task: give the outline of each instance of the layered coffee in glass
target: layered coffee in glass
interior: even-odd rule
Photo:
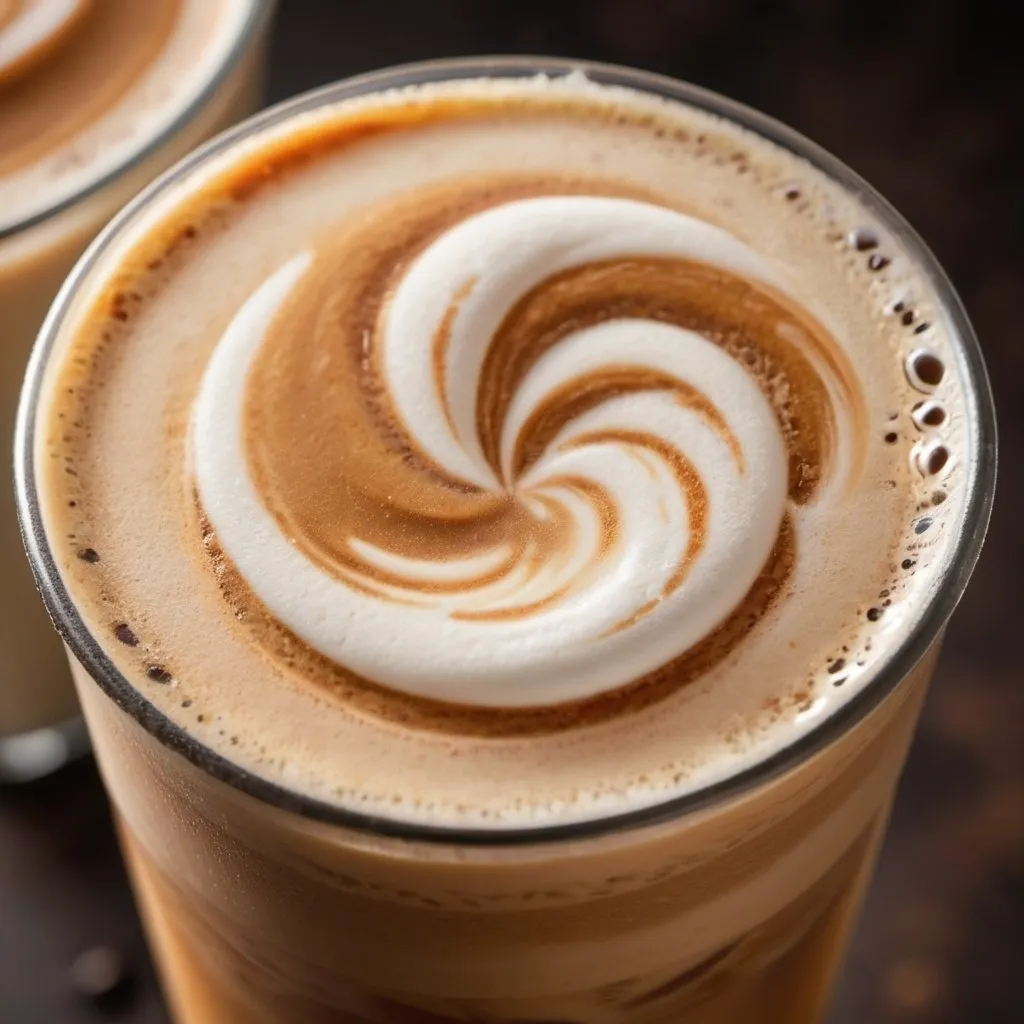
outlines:
[[[17,476],[30,558],[66,643],[145,923],[178,1022],[474,1021],[597,1024],[812,1024],[821,1018],[884,833],[896,784],[946,625],[979,552],[993,490],[995,427],[979,348],[949,283],[914,232],[865,183],[813,144],[755,112],[693,87],[629,70],[556,61],[494,60],[417,65],[341,83],[274,109],[198,151],[126,209],[78,265],[35,352],[21,407]]]

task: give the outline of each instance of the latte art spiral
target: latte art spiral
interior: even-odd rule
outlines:
[[[574,76],[457,80],[304,106],[185,168],[118,237],[68,314],[35,462],[45,481],[46,534],[92,634],[138,695],[191,738],[257,779],[375,819],[499,830],[595,820],[705,790],[776,757],[865,693],[919,625],[962,535],[973,414],[942,303],[901,242],[858,198],[799,156],[699,108]]]
[[[727,654],[776,596],[794,556],[796,509],[856,472],[856,459],[838,445],[863,412],[854,374],[837,345],[774,266],[730,233],[657,202],[619,193],[614,184],[516,180],[455,183],[404,197],[293,257],[266,278],[234,316],[207,365],[192,414],[193,475],[199,505],[232,568],[271,617],[324,658],[354,676],[414,697],[482,708],[516,709],[590,700],[655,677],[682,685],[687,657]]]

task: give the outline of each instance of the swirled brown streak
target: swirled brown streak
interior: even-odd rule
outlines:
[[[593,507],[599,521],[599,535],[596,560],[575,576],[541,599],[522,604],[482,610],[463,610],[452,613],[453,618],[476,621],[494,621],[530,617],[556,604],[570,594],[584,586],[616,542],[619,530],[615,507],[605,489],[597,483],[584,477],[562,476],[546,480],[546,488],[558,487],[572,491],[585,500]],[[537,548],[529,561],[525,581],[529,581],[543,567],[550,567],[552,558],[568,554],[571,548],[567,547],[561,551]],[[561,537],[571,537],[573,532],[572,520],[561,504],[544,495],[537,495],[537,499],[545,505],[549,514],[565,521],[555,532]]]
[[[514,450],[512,461],[512,480],[517,479],[532,466],[566,425],[614,396],[653,391],[663,391],[672,395],[679,404],[702,417],[727,445],[741,472],[744,468],[744,457],[738,441],[719,410],[697,389],[671,374],[647,367],[624,364],[603,366],[578,377],[552,392],[538,405],[521,428]],[[490,460],[499,458],[497,451],[487,451]]]
[[[708,511],[708,498],[706,489],[693,463],[683,454],[657,435],[630,430],[603,430],[576,436],[566,447],[582,447],[587,445],[604,443],[650,451],[669,467],[675,476],[680,490],[686,497],[689,537],[686,547],[675,569],[663,588],[660,596],[644,605],[629,617],[613,627],[609,632],[617,632],[638,621],[656,607],[660,600],[675,591],[682,583],[706,542]]]
[[[201,529],[202,555],[214,565],[214,576],[230,610],[277,663],[294,672],[299,680],[310,682],[353,712],[413,728],[446,734],[498,738],[537,736],[595,725],[654,705],[703,676],[725,659],[771,608],[790,577],[795,560],[795,538],[791,518],[786,515],[770,557],[747,594],[728,618],[699,643],[654,671],[618,689],[558,705],[494,709],[455,704],[399,693],[354,673],[318,653],[268,612],[221,550],[208,522],[200,509],[197,513]]]
[[[256,484],[282,529],[320,566],[338,578],[367,586],[396,587],[427,593],[474,589],[508,573],[528,550],[541,564],[572,545],[572,521],[563,514],[542,522],[527,512],[511,493],[491,494],[450,475],[431,460],[408,434],[392,405],[378,364],[377,337],[390,294],[412,258],[443,231],[471,214],[509,200],[544,194],[605,194],[650,199],[650,195],[617,183],[517,176],[455,182],[400,198],[383,211],[374,210],[320,247],[315,261],[278,314],[250,374],[246,412],[250,468]],[[511,555],[499,570],[473,580],[445,583],[387,573],[361,559],[348,544],[352,536],[405,557],[430,561],[464,558],[508,546]]]
[[[752,374],[774,408],[790,456],[789,493],[798,504],[809,501],[830,464],[835,438],[835,415],[826,383],[811,356],[834,378],[852,411],[858,412],[861,404],[853,373],[831,335],[804,312],[774,293],[724,270],[689,260],[646,257],[597,261],[553,275],[522,297],[505,318],[488,350],[481,373],[477,408],[478,432],[489,462],[498,470],[501,431],[510,403],[528,372],[545,353],[571,333],[612,319],[637,318],[659,321],[694,331],[723,348]],[[563,391],[563,406],[539,409],[529,427],[543,430],[542,439],[535,439],[524,429],[517,446],[517,458],[524,458],[572,416],[613,395],[638,389],[644,380],[634,367],[635,378],[601,379],[600,374],[615,374],[609,368],[580,377]],[[667,387],[684,404],[703,414],[727,441],[731,436],[720,415],[705,398],[672,377]]]
[[[433,342],[433,371],[435,388],[440,398],[445,417],[452,434],[456,432],[446,380],[447,354],[452,328],[462,304],[474,288],[478,279],[470,276],[457,290],[435,334]]]
[[[282,530],[314,563],[343,582],[385,600],[421,603],[440,593],[463,597],[453,614],[465,620],[535,616],[587,582],[619,538],[618,509],[601,487],[576,478],[562,480],[595,509],[602,535],[595,560],[540,600],[496,606],[483,605],[473,592],[517,572],[528,581],[574,551],[574,519],[550,493],[532,495],[549,514],[537,517],[516,493],[516,482],[571,421],[612,396],[647,391],[665,392],[698,415],[722,438],[742,473],[745,456],[723,415],[700,391],[668,374],[624,362],[581,374],[544,398],[516,437],[508,480],[493,494],[447,472],[416,444],[393,405],[381,367],[379,338],[391,295],[412,260],[441,233],[472,214],[507,201],[538,195],[587,194],[659,200],[618,182],[518,176],[454,181],[410,193],[345,224],[316,249],[314,261],[276,316],[249,375],[244,412],[249,465],[255,485]],[[480,445],[497,478],[502,480],[501,439],[512,398],[537,360],[570,333],[610,319],[647,318],[695,331],[723,349],[749,372],[771,404],[789,455],[789,496],[795,504],[809,503],[831,469],[837,424],[832,393],[843,401],[858,438],[865,414],[855,375],[834,339],[803,311],[770,289],[693,260],[631,257],[590,263],[552,276],[520,298],[490,340],[476,391],[476,425]],[[713,634],[669,664],[620,690],[562,708],[531,708],[493,713],[397,695],[326,661],[266,615],[239,579],[225,590],[266,642],[324,679],[352,705],[431,728],[486,734],[528,734],[600,719],[623,708],[649,704],[701,674],[728,653],[770,606],[795,562],[795,534],[787,514],[767,563],[743,602]],[[653,457],[675,473],[690,516],[690,542],[661,597],[679,586],[704,543],[707,499],[701,480],[685,456],[652,435],[613,431],[574,442],[627,444],[648,468]],[[419,562],[450,562],[502,551],[497,564],[468,579],[440,581],[384,570],[359,555],[352,539]],[[464,281],[431,343],[437,396],[450,417],[445,370],[447,345],[453,320],[475,281]],[[616,628],[624,628],[656,607],[659,597]]]
[[[248,454],[255,483],[281,527],[319,566],[341,578],[355,574],[365,581],[434,592],[440,584],[383,572],[356,555],[348,542],[354,537],[406,558],[428,561],[466,558],[504,547],[552,552],[572,539],[526,512],[514,495],[514,478],[504,493],[488,493],[444,471],[415,443],[393,406],[379,364],[378,335],[389,296],[414,256],[451,225],[480,210],[512,199],[541,194],[637,194],[612,182],[488,178],[426,189],[374,210],[320,247],[313,265],[278,314],[251,371],[246,406]],[[826,368],[854,411],[860,406],[852,374],[835,342],[801,311],[762,288],[719,269],[686,260],[630,259],[589,264],[549,278],[518,301],[496,333],[482,367],[477,396],[477,431],[485,455],[500,478],[500,437],[511,399],[537,359],[571,331],[611,318],[644,317],[689,327],[715,342],[751,372],[774,407],[790,456],[790,494],[795,502],[809,502],[830,465],[836,418],[819,366]],[[580,375],[537,408],[517,438],[513,477],[525,470],[565,422],[613,395],[646,389],[667,390],[707,420],[742,459],[722,414],[686,383],[628,364]]]
[[[100,3],[87,2],[51,40],[30,52],[0,76],[0,175],[9,174],[65,142],[103,115],[123,97],[161,52],[180,15],[182,0],[104,0]]]

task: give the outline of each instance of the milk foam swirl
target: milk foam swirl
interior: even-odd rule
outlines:
[[[794,507],[814,499],[827,478],[856,471],[839,440],[861,407],[854,376],[834,340],[804,309],[780,272],[735,236],[664,205],[585,186],[517,182],[502,187],[468,184],[402,200],[290,259],[268,276],[239,309],[209,359],[192,413],[192,470],[199,505],[231,565],[269,615],[330,662],[363,679],[418,698],[486,708],[512,709],[592,700],[666,671],[686,682],[685,659],[717,637],[720,656],[754,625],[779,590],[792,559]]]

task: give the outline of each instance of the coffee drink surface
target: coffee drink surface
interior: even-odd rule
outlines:
[[[405,821],[496,828],[585,820],[656,803],[729,777],[795,742],[858,693],[907,634],[948,559],[962,512],[968,409],[931,287],[857,199],[789,152],[701,111],[572,76],[423,86],[340,103],[266,130],[181,178],[115,240],[72,309],[47,384],[48,413],[37,451],[46,524],[66,583],[95,636],[142,696],[197,739],[251,772],[329,803]]]
[[[155,176],[211,134],[251,113],[258,103],[268,4],[253,0],[0,0],[0,338],[0,440],[10,446],[18,395],[29,352],[49,306],[76,259],[102,226]],[[0,501],[0,559],[6,567],[0,593],[0,644],[5,652],[0,677],[0,783],[28,779],[50,770],[82,747],[78,705],[67,671],[66,657],[37,598],[32,576],[24,560],[13,500]],[[45,733],[55,727],[71,731],[56,737]]]
[[[251,0],[146,0],[1,0],[0,5],[0,183],[0,231],[40,215],[80,193],[120,168],[142,147],[171,126],[208,85],[211,78],[224,63],[252,6]]]

